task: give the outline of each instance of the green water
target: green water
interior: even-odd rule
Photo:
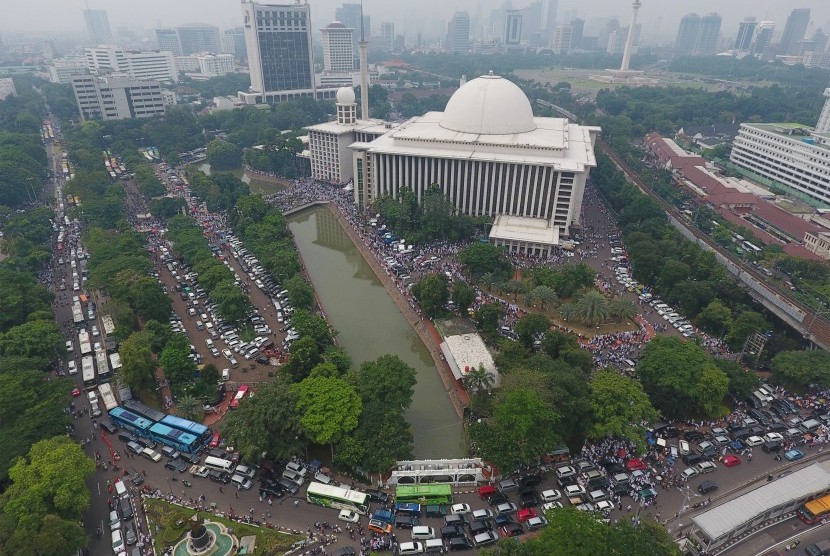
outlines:
[[[271,181],[259,179],[245,173],[241,167],[237,169],[224,171],[220,173],[227,173],[236,176],[249,185],[251,192],[255,194],[259,193],[265,196],[272,194],[285,188],[281,185]],[[211,168],[209,163],[198,164],[197,168],[208,175],[211,175]]]
[[[417,379],[413,402],[405,416],[413,428],[415,445],[414,454],[417,459],[434,459],[464,456],[462,426],[454,410],[428,350],[388,294],[366,261],[330,211],[322,206],[290,216],[289,225],[329,321],[338,332],[337,341],[350,355],[355,366],[388,353],[395,354],[417,370]]]

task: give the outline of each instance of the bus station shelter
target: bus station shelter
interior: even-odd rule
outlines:
[[[718,505],[692,518],[692,527],[688,535],[689,541],[700,550],[711,551],[723,545],[753,532],[772,520],[783,517],[792,512],[808,500],[830,492],[830,460],[816,463],[754,489],[742,495]]]

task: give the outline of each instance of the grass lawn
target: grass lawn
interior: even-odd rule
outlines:
[[[165,547],[174,545],[183,538],[189,527],[188,521],[196,512],[207,521],[219,522],[234,530],[234,534],[238,538],[250,535],[256,535],[256,544],[255,555],[260,555],[286,552],[294,542],[304,539],[303,535],[285,533],[262,527],[258,527],[215,516],[209,512],[193,510],[155,498],[145,498],[147,516],[153,536],[156,553],[160,554],[164,552]]]

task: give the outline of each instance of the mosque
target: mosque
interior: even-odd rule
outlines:
[[[563,118],[534,117],[529,99],[516,84],[491,72],[463,84],[450,98],[443,112],[429,112],[396,125],[376,119],[358,119],[354,90],[342,87],[336,94],[337,120],[308,127],[308,156],[311,162],[312,177],[334,183],[353,183],[355,203],[363,209],[382,195],[397,195],[402,188],[411,188],[420,199],[429,185],[438,184],[460,212],[474,216],[487,215],[495,218],[490,237],[492,243],[505,246],[511,251],[544,256],[579,228],[584,188],[590,169],[595,166],[594,143],[600,128],[574,124]]]

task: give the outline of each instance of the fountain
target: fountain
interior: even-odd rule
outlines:
[[[234,547],[237,543],[224,525],[212,522],[206,523],[198,514],[194,514],[189,521],[190,529],[184,539],[176,545],[173,552],[175,556],[225,556],[231,554]]]

